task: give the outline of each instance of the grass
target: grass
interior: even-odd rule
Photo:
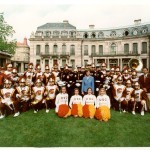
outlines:
[[[0,121],[0,146],[3,147],[144,147],[150,147],[150,114],[146,113],[144,117],[139,114],[133,115],[129,113],[121,113],[111,110],[111,119],[108,123],[97,121],[99,120],[92,119],[76,118],[70,117],[66,119],[61,118],[57,117],[52,109],[47,115],[44,110],[40,110],[37,114],[33,114],[33,110],[21,114],[19,117],[15,118],[9,116]]]

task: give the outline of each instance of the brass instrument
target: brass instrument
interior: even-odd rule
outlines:
[[[140,59],[132,58],[134,59],[130,59],[129,64],[128,62],[129,68],[134,69],[138,72],[140,72],[142,70],[143,66],[143,64],[141,60]]]

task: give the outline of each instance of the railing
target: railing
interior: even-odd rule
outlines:
[[[141,55],[137,52],[132,52],[118,51],[119,52],[113,51],[115,52],[110,52],[96,53],[91,53],[91,57],[97,57],[110,56],[129,56],[127,55],[132,56],[137,56]]]
[[[44,57],[51,57],[49,56],[53,57],[57,57],[60,58],[58,57],[62,58],[66,58],[70,56],[71,55],[67,52],[52,52],[50,53],[46,52],[48,53],[42,52],[41,51],[41,56]]]

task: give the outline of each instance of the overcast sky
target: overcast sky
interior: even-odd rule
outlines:
[[[145,22],[150,22],[150,3],[146,0],[140,0],[143,2],[138,2],[138,0],[131,1],[127,0],[120,4],[118,0],[106,0],[102,2],[95,0],[91,1],[83,0],[74,0],[74,2],[70,2],[66,0],[55,0],[51,1],[45,0],[42,1],[28,0],[21,2],[17,0],[13,0],[13,3],[9,0],[4,1],[0,0],[0,12],[4,12],[5,21],[9,24],[12,25],[16,33],[15,33],[14,37],[17,41],[22,42],[24,37],[29,38],[32,31],[35,32],[37,27],[46,23],[51,22],[61,22],[64,20],[68,20],[70,24],[71,24],[77,27],[77,29],[88,29],[90,24],[94,24],[96,28],[106,28],[122,26],[131,25],[133,24],[135,19],[141,19],[143,24]]]

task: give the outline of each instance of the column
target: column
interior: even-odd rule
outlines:
[[[121,71],[123,66],[122,65],[122,58],[120,58],[120,69]]]
[[[21,72],[22,74],[25,70],[24,69],[24,63],[22,61],[21,66]]]

